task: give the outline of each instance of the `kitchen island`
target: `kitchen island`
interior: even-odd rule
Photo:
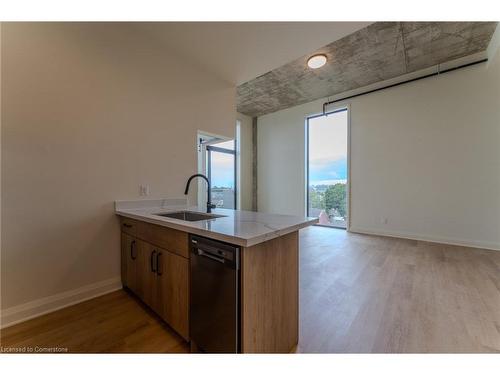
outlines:
[[[122,281],[124,286],[138,296],[187,341],[192,341],[193,349],[197,346],[190,336],[190,311],[193,246],[190,241],[193,235],[238,247],[238,305],[237,351],[245,353],[284,353],[292,351],[298,342],[299,241],[298,230],[318,222],[315,218],[268,214],[255,212],[220,209],[213,210],[214,217],[200,217],[195,221],[182,220],[161,215],[187,211],[203,213],[202,209],[195,207],[187,207],[184,199],[166,199],[116,202],[116,214],[120,216],[122,237]],[[216,330],[212,335],[217,336]]]

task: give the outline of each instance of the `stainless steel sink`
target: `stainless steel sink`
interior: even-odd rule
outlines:
[[[220,215],[208,213],[203,213],[191,211],[175,211],[177,212],[159,213],[154,215],[165,217],[172,218],[185,221],[197,221],[208,220],[223,217],[226,215]]]

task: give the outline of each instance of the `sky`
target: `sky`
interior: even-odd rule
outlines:
[[[229,187],[234,188],[234,157],[233,155],[217,152],[211,152],[212,165],[211,174],[211,185],[214,187]],[[213,146],[234,149],[233,141],[229,141],[216,144]]]
[[[309,120],[309,185],[333,184],[337,182],[344,182],[347,178],[347,111],[342,111],[326,116],[317,117]]]

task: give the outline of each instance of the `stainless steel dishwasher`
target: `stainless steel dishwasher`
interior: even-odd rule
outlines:
[[[190,244],[191,256],[190,265],[191,269],[190,318],[190,337],[200,351],[210,353],[240,353],[240,309],[239,305],[240,283],[240,247],[193,235],[190,235]]]

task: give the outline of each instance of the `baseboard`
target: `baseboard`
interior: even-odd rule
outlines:
[[[349,229],[350,232],[363,234],[376,235],[400,238],[415,240],[445,244],[450,245],[462,246],[483,249],[500,251],[500,244],[491,242],[459,239],[440,237],[422,235],[408,232],[388,231],[371,228],[366,228],[355,226],[351,226]]]
[[[106,280],[54,295],[32,301],[5,309],[1,311],[1,320],[0,327],[5,328],[63,308],[115,291],[122,288],[121,280],[119,277]]]

